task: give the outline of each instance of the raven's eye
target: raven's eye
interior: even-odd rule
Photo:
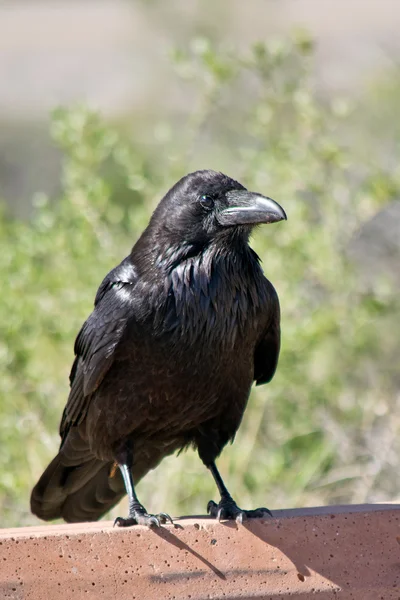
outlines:
[[[214,200],[212,197],[212,196],[205,194],[200,197],[200,202],[201,206],[207,210],[211,210],[214,206]]]

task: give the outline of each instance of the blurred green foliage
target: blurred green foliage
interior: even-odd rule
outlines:
[[[308,505],[331,502],[360,502],[393,498],[398,489],[394,474],[399,464],[398,368],[400,306],[388,282],[377,280],[376,290],[365,291],[346,256],[349,241],[361,225],[399,194],[399,173],[386,171],[372,155],[360,166],[356,154],[343,147],[341,133],[348,127],[352,108],[344,101],[319,101],[309,77],[314,44],[303,32],[286,41],[274,40],[239,54],[231,49],[216,49],[205,39],[195,40],[188,51],[176,51],[172,58],[192,105],[185,126],[158,122],[148,134],[152,141],[140,150],[129,141],[129,134],[105,124],[97,115],[83,107],[54,111],[53,137],[65,153],[61,198],[52,201],[39,195],[34,198],[36,216],[28,223],[0,214],[0,269],[3,284],[0,299],[0,467],[0,510],[2,526],[35,523],[29,512],[29,491],[58,446],[58,424],[68,392],[68,377],[73,358],[73,340],[91,309],[95,293],[105,273],[126,256],[159,199],[177,178],[196,168],[221,168],[250,188],[275,197],[287,211],[288,223],[258,229],[253,245],[262,258],[265,271],[278,290],[282,307],[282,355],[274,382],[254,390],[235,444],[225,450],[218,463],[231,491],[243,507]],[[208,499],[217,497],[214,483],[192,451],[178,457],[170,457],[139,485],[140,499],[152,511],[165,510],[172,514],[204,513]]]

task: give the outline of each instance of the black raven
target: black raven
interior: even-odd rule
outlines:
[[[270,381],[276,369],[280,345],[280,314],[278,298],[273,286],[264,276],[257,256],[247,243],[254,225],[287,219],[284,210],[270,198],[251,192],[226,175],[208,169],[189,174],[176,183],[158,205],[147,227],[127,257],[105,277],[96,295],[94,310],[84,324],[75,341],[75,357],[70,376],[71,389],[60,425],[61,447],[32,491],[31,510],[44,521],[62,517],[68,522],[91,521],[100,518],[127,493],[129,498],[129,516],[115,520],[121,527],[135,524],[158,525],[169,517],[165,513],[149,515],[137,498],[134,485],[166,456],[191,445],[196,448],[202,461],[212,473],[221,496],[219,504],[209,501],[208,512],[219,519],[257,517],[269,513],[267,509],[241,510],[232,499],[217,469],[215,461],[228,441],[232,440],[241,422],[253,381],[260,385]]]

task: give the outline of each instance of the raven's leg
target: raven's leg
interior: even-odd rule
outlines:
[[[143,525],[150,527],[154,526],[159,527],[161,523],[166,523],[168,520],[172,523],[171,517],[165,513],[160,513],[156,515],[148,514],[146,510],[139,501],[135,491],[132,475],[133,456],[131,443],[126,443],[117,455],[117,461],[123,478],[126,491],[128,495],[129,503],[129,514],[127,518],[117,517],[113,524],[122,527],[132,526],[136,524]]]
[[[226,487],[218,470],[214,461],[207,465],[213,476],[221,496],[221,501],[217,504],[212,500],[208,502],[207,511],[212,517],[217,518],[219,522],[223,519],[235,519],[240,522],[247,518],[264,518],[268,516],[272,516],[270,511],[266,508],[260,508],[252,510],[244,510],[238,507],[236,503],[231,496]]]

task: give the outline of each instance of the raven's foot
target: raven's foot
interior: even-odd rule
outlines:
[[[211,517],[215,518],[219,521],[227,519],[230,520],[235,520],[240,523],[249,518],[263,518],[272,516],[271,512],[266,508],[260,508],[252,510],[244,510],[238,507],[232,498],[222,498],[218,505],[213,501],[208,501],[207,510]]]
[[[142,525],[146,526],[150,528],[155,527],[160,527],[160,525],[169,522],[173,524],[171,517],[165,513],[160,513],[156,515],[148,514],[143,507],[139,509],[132,510],[127,518],[117,517],[114,522],[114,526],[125,527],[129,527],[135,525]]]

